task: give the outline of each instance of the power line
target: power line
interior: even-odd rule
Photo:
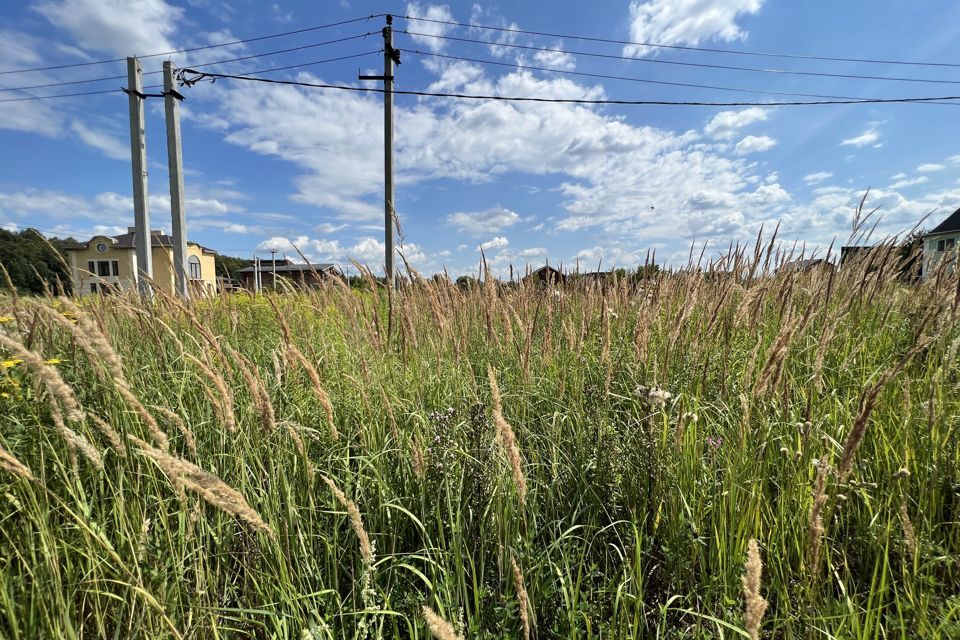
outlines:
[[[409,16],[395,16],[402,19],[484,30],[567,39],[622,45],[688,51],[726,54],[746,56],[858,63],[960,68],[960,63],[928,62],[863,58],[854,58],[797,54],[762,52],[664,44],[660,43],[631,41],[604,38],[526,30],[515,28],[463,23],[460,22]],[[497,45],[501,43],[490,42],[486,44]]]
[[[518,102],[599,105],[685,106],[734,107],[748,106],[769,107],[792,106],[811,106],[857,104],[925,103],[960,99],[960,95],[949,96],[892,98],[879,98],[803,101],[757,102],[680,101],[654,100],[585,99],[577,98],[547,98],[532,96],[511,96],[451,93],[405,90],[392,90],[393,94],[416,96]],[[360,87],[273,79],[227,74],[200,72],[185,68],[180,71],[180,80],[188,87],[207,78],[216,79],[231,79],[294,86],[372,93],[384,93],[384,88]],[[186,78],[185,74],[196,74],[191,78]]]
[[[120,89],[109,89],[93,91],[62,94],[58,94],[43,96],[32,96],[0,99],[0,103],[14,102],[31,101],[50,99],[64,98],[95,95],[115,93],[120,92]],[[143,89],[161,88],[163,84],[146,86]]]
[[[538,71],[594,78],[636,82],[640,83],[703,89],[784,96],[791,96],[830,99],[863,100],[864,98],[830,95],[783,92],[765,90],[665,81],[633,77],[593,73],[562,69],[552,68],[457,56],[415,50],[406,52],[417,55],[447,59],[526,70]]]
[[[172,55],[235,45],[283,37],[375,19],[385,15],[381,13],[302,29],[232,41],[223,43],[149,54],[138,56],[142,59]],[[113,63],[124,62],[125,58],[111,59],[51,66],[9,70],[0,71],[0,75],[53,70]]]
[[[568,54],[568,55],[621,60],[642,63],[738,71],[779,75],[788,75],[887,81],[942,84],[960,84],[960,80],[927,79],[891,76],[877,76],[777,69],[689,62],[648,58],[639,58],[620,55],[572,51],[561,49],[511,43],[493,43],[481,40],[400,30],[393,32],[404,34],[414,37],[422,37],[518,49]]]
[[[304,63],[300,63],[249,72],[252,74],[258,74],[269,73],[315,65],[363,57],[382,53],[382,49],[373,50],[361,53],[347,55],[323,60]]]
[[[380,49],[376,50],[353,54],[321,60],[255,71],[250,73],[267,73],[322,64],[363,57],[380,53]],[[120,89],[105,90],[65,94],[59,94],[44,96],[32,96],[16,98],[0,99],[0,103],[9,102],[29,101],[58,98],[116,93],[122,90]],[[163,88],[162,84],[145,86],[144,89]],[[203,66],[215,64],[221,64],[227,61],[219,61],[196,66]]]
[[[229,59],[191,65],[191,67],[202,67],[242,61],[304,50],[321,46],[355,40],[365,38],[371,35],[377,34],[380,32],[367,32],[362,34],[311,44],[279,50]],[[148,72],[146,75],[158,73],[162,73],[162,71]],[[333,61],[341,59],[347,59],[346,58],[336,58],[328,61]],[[360,55],[369,55],[365,53]],[[310,64],[318,64],[316,63],[307,63]]]
[[[203,67],[236,62],[276,55],[359,39],[372,35],[377,32],[367,32],[367,33],[290,48],[233,58],[215,61],[193,64],[192,67]],[[106,81],[127,79],[126,75],[105,77],[52,83],[17,87],[10,87],[0,88],[0,92],[7,92],[39,89]],[[162,70],[144,72],[143,76],[161,74]]]

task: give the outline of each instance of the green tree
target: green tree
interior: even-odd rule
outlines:
[[[239,270],[252,265],[252,260],[219,254],[215,256],[215,269],[217,277],[224,277],[234,281],[238,281],[237,273]]]
[[[56,238],[47,239],[36,231],[27,229],[18,233],[0,229],[0,264],[6,271],[13,285],[19,293],[32,294],[42,294],[47,289],[57,293],[61,292],[69,294],[72,289],[72,280],[64,253],[64,248],[77,243],[73,238],[60,239]]]

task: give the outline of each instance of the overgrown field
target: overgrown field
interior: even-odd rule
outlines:
[[[147,305],[123,296],[82,300],[7,298],[0,309],[0,576],[0,638],[426,638],[658,638],[960,638],[960,337],[956,280],[941,276],[916,286],[898,283],[882,265],[836,273],[771,273],[757,262],[728,271],[667,273],[634,285],[587,289],[484,285],[470,291],[421,279],[393,297],[344,289],[223,297],[185,306],[164,298]]]

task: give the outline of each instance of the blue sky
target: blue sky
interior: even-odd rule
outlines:
[[[527,104],[398,96],[396,100],[396,203],[402,222],[404,255],[423,273],[447,268],[452,275],[477,270],[481,245],[497,273],[539,264],[634,266],[653,248],[660,263],[685,263],[691,244],[707,242],[707,256],[781,223],[780,238],[816,248],[848,237],[853,207],[868,186],[871,206],[881,207],[880,233],[901,233],[932,212],[928,229],[960,205],[960,149],[955,135],[960,106],[904,104],[758,108]],[[844,2],[831,5],[767,0],[669,0],[577,2],[463,3],[170,0],[43,0],[0,5],[1,71],[154,53],[273,34],[384,12],[535,31],[735,50],[960,64],[953,45],[960,36],[960,3],[926,0],[907,3]],[[350,257],[382,270],[382,96],[224,80],[183,89],[183,144],[189,237],[226,254],[245,256],[273,245],[293,256],[292,242],[314,260],[344,263]],[[572,98],[659,99],[690,101],[782,101],[783,96],[669,86],[530,70],[530,66],[643,79],[779,92],[868,97],[960,95],[960,68],[818,61],[646,48],[455,27],[398,18],[395,36],[403,61],[396,74],[398,89]],[[77,236],[122,231],[133,222],[126,96],[114,94],[0,104],[0,225]],[[276,73],[268,77],[361,86],[356,73],[381,73],[381,18],[324,30],[171,56],[181,66],[257,54],[373,32],[366,38],[212,67],[218,72],[241,73],[368,52],[369,56]],[[152,227],[170,229],[162,101],[148,102],[147,144]],[[0,89],[126,74],[123,62],[0,76]],[[670,61],[794,71],[933,79],[937,84],[766,73],[666,64]],[[0,94],[0,98],[112,89],[125,83],[110,81]],[[144,71],[159,71],[163,58],[148,58]],[[426,54],[500,62],[499,67]],[[429,37],[443,35],[482,41],[477,44]],[[627,59],[582,56],[582,52],[621,56]]]

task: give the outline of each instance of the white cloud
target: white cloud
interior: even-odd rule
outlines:
[[[923,173],[927,173],[939,171],[945,169],[945,165],[936,163],[925,163],[920,165],[915,169],[919,172]]]
[[[0,130],[5,129],[35,133],[49,137],[62,136],[65,118],[63,114],[62,101],[22,101],[0,103]],[[3,68],[35,67],[44,63],[44,59],[40,52],[50,45],[44,41],[29,35],[15,31],[0,29],[0,42],[3,42]],[[61,81],[61,78],[42,72],[24,76],[20,74],[0,75],[0,89],[34,84],[45,84]],[[18,94],[6,93],[3,97],[18,97]],[[24,77],[30,77],[29,83],[24,81]]]
[[[445,220],[459,231],[476,236],[497,232],[516,223],[521,218],[517,213],[498,205],[485,211],[477,212],[459,212],[448,215]]]
[[[803,180],[809,185],[814,185],[833,177],[833,173],[829,172],[817,172],[803,176]]]
[[[79,119],[73,119],[70,126],[71,130],[81,142],[100,151],[107,157],[112,159],[130,161],[130,150],[129,146],[108,132],[94,128]]]
[[[842,140],[840,144],[842,146],[849,146],[862,147],[876,143],[879,138],[879,135],[875,129],[868,129],[857,136]]]
[[[751,107],[746,109],[731,111],[722,111],[716,114],[707,124],[704,128],[704,132],[711,137],[723,140],[730,140],[737,135],[738,130],[752,123],[767,120],[768,116],[768,110],[760,107]]]
[[[499,249],[508,246],[509,242],[506,237],[499,236],[480,244],[478,250],[488,251],[492,249]]]
[[[318,233],[328,235],[344,229],[348,226],[346,224],[342,224],[336,225],[329,223],[321,223],[313,226],[314,230]]]
[[[766,151],[774,147],[778,143],[775,139],[768,136],[751,136],[744,137],[735,147],[735,153],[738,155],[745,155],[753,153],[762,152]]]
[[[534,258],[538,256],[546,255],[547,251],[546,247],[531,247],[528,249],[523,249],[517,252],[517,256],[524,258]]]
[[[644,2],[633,0],[630,5],[630,38],[636,42],[666,44],[697,45],[705,41],[714,40],[731,41],[746,39],[747,33],[736,23],[739,17],[758,13],[764,0],[648,0]],[[648,55],[655,50],[648,47],[629,45],[624,47],[624,54],[630,56]]]
[[[678,238],[746,237],[790,210],[793,200],[774,174],[734,152],[735,144],[704,144],[700,131],[677,132],[648,125],[635,125],[604,110],[578,105],[423,100],[396,105],[396,177],[399,194],[427,181],[442,180],[497,183],[505,173],[528,180],[547,176],[560,203],[550,222],[551,235],[591,228],[598,247],[617,240],[645,247],[656,242],[676,243]],[[294,200],[324,208],[316,213],[332,223],[342,221],[356,228],[381,219],[382,150],[375,145],[356,145],[357,136],[377,139],[383,109],[377,96],[359,96],[341,92],[260,85],[236,87],[224,83],[210,112],[229,126],[217,129],[234,145],[289,162],[299,174],[293,179]],[[442,83],[455,81],[464,92],[518,94],[571,97],[602,97],[602,86],[581,84],[566,78],[541,78],[522,70],[496,76],[452,66],[423,67]],[[515,217],[496,209],[475,213],[465,210],[450,215],[445,221],[481,240],[499,236]],[[739,124],[764,118],[741,110],[718,121],[715,131],[740,129]],[[740,152],[759,151],[776,141],[763,135],[743,138]],[[300,79],[317,82],[323,79],[302,73]],[[495,255],[511,255],[504,246]]]
[[[352,260],[375,269],[382,266],[384,261],[385,246],[383,242],[373,237],[363,237],[355,239],[354,245],[345,246],[338,240],[311,238],[305,234],[291,238],[276,236],[263,241],[256,246],[258,250],[276,249],[283,252],[290,260],[301,262],[300,252],[312,262],[331,262],[346,267]],[[413,265],[431,266],[433,264],[417,244],[407,243],[396,247],[396,264],[402,269],[401,253]]]
[[[444,36],[452,26],[435,22],[411,21],[410,31],[426,35],[410,35],[412,39],[419,44],[423,45],[435,52],[445,49],[446,41],[434,36]],[[407,3],[407,15],[416,18],[424,18],[431,20],[453,21],[454,18],[447,5],[429,5],[424,8],[418,3]]]
[[[914,186],[927,183],[929,179],[927,176],[921,176],[911,179],[902,179],[897,181],[890,185],[889,189],[898,189],[911,186]]]
[[[571,71],[576,68],[576,60],[574,56],[562,51],[562,43],[556,43],[549,47],[552,51],[539,50],[533,56],[538,66],[542,66],[547,68]]]
[[[77,44],[86,49],[97,51],[106,51],[119,56],[139,55],[176,49],[173,38],[185,13],[182,8],[172,5],[164,0],[43,0],[33,7],[56,26],[68,32]]]

